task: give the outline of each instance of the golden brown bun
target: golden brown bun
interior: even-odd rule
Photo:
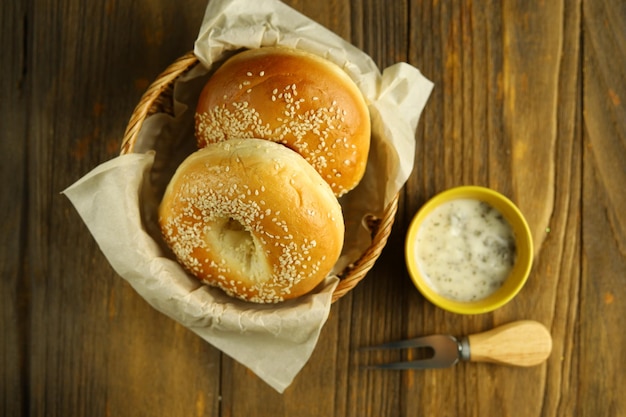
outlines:
[[[179,167],[168,185],[159,209],[159,221],[165,239],[183,266],[206,283],[221,288],[229,294],[248,301],[269,303],[293,298],[309,292],[326,277],[339,257],[343,244],[344,226],[341,208],[331,189],[311,166],[297,153],[281,145],[265,140],[253,139],[233,140],[210,145],[190,155]]]
[[[298,152],[315,168],[339,197],[356,186],[364,174],[370,146],[370,117],[365,99],[353,81],[340,67],[318,56],[298,50],[281,47],[266,47],[241,52],[226,61],[211,77],[201,93],[196,111],[196,136],[199,147],[232,138],[259,138],[281,143]]]

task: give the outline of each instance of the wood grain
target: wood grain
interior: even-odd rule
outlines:
[[[580,392],[588,392],[590,396],[576,405],[581,415],[605,415],[618,416],[626,413],[626,403],[614,388],[626,384],[626,374],[615,364],[626,363],[624,323],[624,308],[626,296],[626,198],[623,189],[626,182],[626,101],[626,5],[622,2],[601,1],[583,3],[584,29],[584,76],[583,80],[584,136],[582,198],[582,272],[579,329],[580,337],[579,352]],[[599,354],[596,350],[597,345],[610,345],[614,347]],[[621,330],[616,329],[609,323],[620,323]]]
[[[31,314],[28,404],[32,415],[155,415],[155,410],[166,415],[215,415],[219,408],[220,354],[188,331],[155,311],[113,272],[68,201],[58,193],[99,163],[116,156],[127,119],[146,86],[180,51],[190,49],[202,18],[203,6],[198,3],[182,6],[167,2],[55,2],[35,1],[29,17],[32,27],[30,34],[31,62],[28,76],[32,93],[29,111],[28,147],[29,151],[28,208],[29,225],[26,238],[28,242]]]
[[[24,79],[27,68],[26,32],[27,30],[26,7],[22,2],[3,2],[0,6],[0,49],[3,53],[2,75],[0,81],[0,174],[4,184],[0,199],[0,340],[0,415],[22,415],[28,412],[27,390],[29,366],[29,327],[28,300],[29,284],[25,276],[24,259],[26,255],[24,233],[27,219],[23,210],[28,202],[26,192],[26,155],[27,149],[26,136],[27,124],[26,111],[29,91]]]
[[[579,212],[571,212],[556,198],[577,199],[575,177],[570,177],[571,170],[578,168],[576,159],[570,160],[572,149],[579,150],[571,117],[576,115],[576,101],[570,100],[579,92],[577,46],[570,43],[581,36],[576,5],[571,3],[501,2],[450,2],[436,6],[425,3],[413,12],[429,27],[419,29],[429,34],[432,44],[416,45],[412,57],[439,87],[429,103],[423,122],[423,137],[418,136],[417,172],[407,185],[407,195],[412,195],[415,201],[407,201],[405,224],[425,200],[443,189],[462,184],[475,184],[489,186],[507,195],[520,206],[528,221],[535,238],[536,260],[529,282],[518,297],[506,306],[490,315],[461,317],[438,311],[418,298],[409,311],[410,322],[426,321],[431,324],[420,329],[410,329],[411,334],[449,332],[457,335],[468,334],[517,319],[533,319],[541,321],[552,330],[552,317],[559,274],[547,274],[540,262],[546,250],[561,255],[564,240],[544,243],[551,221],[567,222]],[[486,365],[464,364],[449,372],[431,371],[406,375],[408,405],[404,412],[421,407],[427,413],[441,413],[445,415],[540,414],[551,388],[545,376],[555,355],[547,366],[528,369],[515,369]],[[441,392],[447,378],[459,382],[447,392]],[[523,381],[534,381],[524,394],[520,395]],[[565,283],[577,282],[576,268],[573,275],[565,276]],[[441,410],[442,402],[434,399],[444,395],[452,395]],[[563,332],[553,334],[561,350]],[[575,227],[561,239],[577,237]],[[566,129],[556,129],[560,122]],[[557,203],[561,211],[555,212]]]
[[[10,416],[127,416],[184,415],[207,416],[491,416],[626,416],[626,400],[619,390],[626,382],[621,366],[626,360],[624,325],[626,290],[626,94],[626,4],[619,0],[457,0],[334,0],[285,2],[367,52],[381,68],[403,60],[416,66],[436,84],[418,127],[414,170],[401,197],[398,215],[389,243],[368,277],[334,305],[311,359],[283,395],[276,393],[247,369],[153,309],[113,271],[68,201],[58,193],[97,165],[117,155],[127,120],[147,85],[176,58],[192,49],[207,1],[170,2],[161,0],[16,0],[0,4],[0,44],[5,58],[0,63],[0,170],[5,188],[0,199],[2,228],[0,258],[0,414]],[[515,200],[527,217],[534,236],[536,255],[529,282],[514,300],[496,312],[474,316],[455,315],[433,307],[413,287],[404,266],[404,236],[410,220],[425,201],[441,190],[463,184],[486,185]],[[450,369],[398,372],[363,370],[363,364],[413,358],[417,352],[363,352],[359,347],[431,333],[473,334],[520,318],[541,321],[552,333],[552,353],[545,364],[526,369],[479,363],[461,363]]]

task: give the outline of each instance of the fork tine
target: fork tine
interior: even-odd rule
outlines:
[[[427,358],[404,362],[395,362],[366,366],[367,369],[415,369],[438,368],[443,368],[451,366],[457,363],[459,359],[459,347],[457,339],[448,335],[432,335],[430,336],[420,337],[401,341],[386,343],[381,345],[363,348],[364,350],[389,349],[428,348],[432,349],[433,355]]]
[[[441,335],[430,335],[426,336],[420,337],[397,341],[385,343],[373,346],[368,346],[360,348],[359,350],[368,351],[373,350],[396,349],[405,349],[425,347],[429,347],[434,348],[435,342],[443,337],[448,337]]]
[[[399,362],[395,362],[371,365],[367,365],[363,366],[364,369],[377,370],[400,370],[423,369],[431,369],[446,368],[454,365],[450,363],[444,363],[441,361],[434,358],[424,359],[411,361]]]

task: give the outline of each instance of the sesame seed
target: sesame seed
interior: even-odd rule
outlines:
[[[238,101],[215,107],[205,113],[196,115],[196,126],[200,136],[199,143],[216,143],[233,137],[246,138],[266,138],[288,146],[298,152],[324,177],[335,162],[352,169],[355,164],[344,162],[352,159],[357,146],[344,135],[349,134],[344,125],[347,111],[337,104],[337,100],[333,100],[330,107],[321,107],[321,97],[315,96],[308,100],[298,97],[298,87],[295,82],[282,87],[274,88],[268,97],[280,116],[268,121],[263,116],[264,108],[260,112],[245,101]],[[302,113],[302,105],[307,102],[311,103],[318,102],[317,106],[309,107]],[[245,90],[244,85],[248,85],[251,81],[244,81],[239,88]],[[336,155],[331,157],[328,148],[333,148]],[[337,194],[340,184],[336,184],[334,190]],[[247,88],[247,93],[251,94],[251,88]]]

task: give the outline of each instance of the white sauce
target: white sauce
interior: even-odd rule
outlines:
[[[443,204],[431,212],[426,218],[418,231],[415,253],[418,265],[433,289],[444,297],[461,301],[472,301],[484,298],[496,291],[506,279],[515,261],[515,244],[514,235],[510,226],[501,213],[487,203],[471,199],[458,199]]]

